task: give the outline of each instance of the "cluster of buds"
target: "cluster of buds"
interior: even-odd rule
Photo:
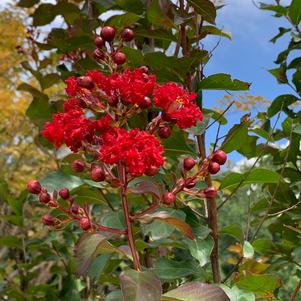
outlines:
[[[131,42],[134,38],[134,33],[132,29],[128,28],[124,28],[119,37],[119,42],[117,47],[115,48],[113,43],[116,36],[116,31],[113,27],[109,26],[104,26],[101,31],[100,35],[95,38],[95,44],[96,48],[93,53],[94,57],[97,61],[104,61],[109,60],[113,61],[117,65],[123,65],[126,61],[126,55],[120,50],[124,42]]]
[[[177,193],[184,191],[185,192],[199,197],[203,197],[207,199],[213,199],[217,197],[217,190],[214,186],[208,187],[200,191],[196,191],[192,190],[196,185],[198,178],[205,177],[208,173],[212,174],[216,174],[220,169],[220,165],[224,165],[227,160],[227,154],[222,150],[217,150],[210,156],[198,164],[193,158],[189,157],[184,158],[182,162],[183,171],[182,174],[182,178],[177,181],[175,187],[170,191],[164,193],[162,197],[162,202],[167,205],[171,205],[176,201],[176,197]],[[191,171],[197,165],[198,169],[193,175],[187,176],[187,172]]]

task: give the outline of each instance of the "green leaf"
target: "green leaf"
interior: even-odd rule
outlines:
[[[193,126],[185,130],[189,133],[195,135],[200,135],[204,133],[208,125],[211,118],[211,115],[205,114],[207,115],[204,115],[203,121],[199,121],[198,119],[196,126]]]
[[[58,2],[53,9],[53,12],[57,15],[62,15],[65,20],[67,24],[73,25],[75,22],[80,16],[80,10],[78,6],[72,3],[65,1],[58,1]]]
[[[169,259],[162,257],[160,257],[156,262],[153,268],[153,271],[162,279],[167,280],[171,280],[188,276],[195,273],[197,268],[195,265],[195,262],[186,260],[181,261],[177,261]]]
[[[258,239],[260,240],[255,240],[252,244],[256,252],[260,253],[261,254],[267,255],[268,254],[273,254],[277,253],[277,248],[275,244],[270,240]]]
[[[291,4],[289,6],[288,11],[288,15],[293,24],[298,25],[300,23],[301,19],[301,0],[292,0]]]
[[[232,37],[231,33],[226,32],[214,26],[207,25],[202,27],[202,35],[203,33],[206,34],[220,36],[225,37],[231,40],[232,38]]]
[[[252,172],[247,172],[243,174],[237,173],[232,173],[226,176],[222,181],[220,187],[220,189],[228,189],[232,190],[236,188],[239,183],[243,180],[242,186],[250,184],[259,184],[274,183],[278,183],[280,180],[280,175],[274,171],[266,169],[260,168],[256,168],[251,171]]]
[[[222,149],[227,153],[229,153],[235,150],[238,150],[245,142],[248,136],[248,123],[243,123],[245,124],[237,124],[232,127],[229,131],[225,139],[222,144],[221,149]]]
[[[26,83],[23,83],[19,85],[17,89],[21,91],[25,91],[31,93],[33,97],[35,97],[40,98],[44,100],[48,100],[48,96],[32,86]]]
[[[162,301],[174,301],[172,300],[181,301],[230,301],[230,300],[225,293],[221,288],[215,285],[205,283],[197,282],[189,282],[191,283],[186,283],[180,286],[179,287],[168,292],[163,295]]]
[[[204,20],[210,23],[215,24],[216,12],[216,10],[214,4],[209,0],[188,0],[188,2],[194,9],[198,14],[202,16]]]
[[[121,273],[120,278],[122,292],[124,301],[161,301],[161,284],[160,280],[156,275],[151,272],[147,271],[143,272],[139,272],[134,270],[128,270]]]
[[[40,0],[19,0],[17,4],[17,6],[22,7],[29,8],[33,6],[38,3],[39,3]]]
[[[41,128],[43,128],[46,121],[50,120],[55,110],[49,103],[47,99],[34,97],[31,103],[27,109],[26,112],[26,116],[30,118],[30,119],[33,123]]]
[[[275,276],[270,275],[266,275],[248,274],[236,283],[237,286],[242,289],[253,292],[261,296],[268,295],[269,293],[273,293],[275,289],[279,288],[281,286],[281,282],[279,278]]]
[[[187,244],[190,251],[191,255],[199,261],[199,263],[200,267],[201,267],[205,266],[209,261],[210,263],[210,255],[212,251],[213,247],[213,242],[211,238],[212,237],[208,237],[204,240],[197,238],[193,240],[187,240],[186,243]]]
[[[267,111],[268,117],[272,117],[280,111],[286,108],[292,104],[299,100],[296,96],[289,94],[283,94],[285,95],[281,95],[275,98],[270,106]]]
[[[58,74],[54,73],[50,73],[52,74],[48,74],[41,78],[40,82],[42,90],[44,90],[56,84],[61,80]]]
[[[150,214],[146,214],[141,217],[138,218],[141,224],[147,224],[151,223],[156,220],[165,223],[174,227],[178,229],[181,233],[189,238],[189,239],[194,240],[195,236],[190,225],[185,222],[185,221],[175,217],[168,212],[164,211],[158,211]]]
[[[255,301],[255,297],[256,298],[254,294],[250,292],[246,292],[242,290],[235,286],[231,288],[228,287],[224,285],[219,285],[224,291],[230,299],[230,301]]]
[[[56,171],[56,172],[51,173],[44,177],[41,181],[42,186],[44,186],[50,191],[54,190],[59,190],[65,187],[71,190],[83,184],[83,181],[78,177],[67,174],[60,171]]]
[[[232,80],[230,74],[220,73],[218,74],[211,75],[207,77],[200,82],[199,87],[200,89],[209,90],[234,90],[232,91],[248,90],[251,84],[246,82],[241,81],[236,79]]]
[[[210,109],[204,108],[202,109],[204,110],[202,110],[204,114],[210,114],[211,118],[212,118],[218,122],[222,125],[224,125],[228,123],[227,119],[220,113]]]
[[[237,224],[233,224],[225,227],[221,229],[221,234],[224,234],[229,235],[235,238],[238,242],[243,243],[244,239],[244,235],[242,230],[241,225]]]
[[[254,254],[254,249],[252,245],[248,241],[244,241],[243,248],[243,254],[244,258],[251,259],[249,258],[253,258]]]
[[[135,29],[135,36],[139,36],[144,37],[157,39],[161,40],[172,41],[176,42],[177,40],[177,38],[173,35],[171,31],[160,28],[161,29],[150,29],[139,28]]]
[[[106,202],[99,191],[95,188],[93,188],[85,184],[77,187],[71,191],[71,195],[75,195],[77,204],[82,205],[86,203],[91,204],[106,204]]]
[[[170,28],[174,27],[174,25],[171,19],[170,19],[163,13],[162,9],[158,0],[152,0],[150,6],[148,7],[146,15],[149,22],[158,27],[165,27]]]
[[[122,28],[130,26],[137,22],[140,18],[140,16],[134,13],[130,12],[127,13],[113,16],[107,20],[106,24],[114,27],[120,29],[124,29]],[[135,33],[136,35],[136,32]]]
[[[142,54],[139,50],[123,46],[122,51],[126,54],[127,58],[127,64],[132,67],[138,67],[144,64],[143,63],[144,58]]]
[[[268,72],[270,73],[277,79],[278,83],[279,83],[283,84],[288,82],[287,76],[286,74],[286,70],[284,66],[282,64],[279,68],[269,69]]]
[[[279,27],[279,33],[270,40],[273,44],[274,43],[281,37],[286,33],[292,31],[290,30],[292,29],[288,28]]]
[[[99,233],[84,233],[80,238],[75,248],[76,264],[76,269],[77,275],[81,276],[86,274],[93,261],[97,255],[102,254],[115,252],[122,253],[118,249],[108,242],[108,239],[112,238],[114,235],[109,236],[105,236]]]
[[[42,26],[48,24],[52,22],[56,16],[56,14],[54,10],[55,6],[49,3],[42,3],[44,4],[40,4],[39,6],[34,12],[32,16],[33,20],[33,26]]]

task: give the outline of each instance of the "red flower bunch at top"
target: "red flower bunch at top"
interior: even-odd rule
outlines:
[[[115,91],[118,91],[120,99],[128,103],[140,105],[144,100],[145,97],[149,97],[153,92],[156,80],[155,75],[149,75],[145,73],[141,70],[137,68],[132,72],[129,68],[121,74],[115,79],[112,79],[112,85]]]
[[[115,133],[106,139],[105,143],[101,146],[100,151],[101,155],[100,160],[107,164],[116,164],[122,161],[124,162],[129,173],[133,176],[140,176],[149,171],[155,169],[159,169],[164,164],[164,160],[162,156],[164,149],[157,138],[148,132],[137,129],[133,129],[128,132],[126,130],[118,128]]]
[[[67,86],[66,88],[66,92],[68,95],[69,96],[76,96],[80,88],[78,85],[77,81],[75,77],[70,77],[65,81]]]
[[[72,151],[77,152],[82,145],[82,141],[92,142],[96,129],[96,125],[94,121],[88,119],[83,116],[84,113],[79,109],[75,108],[63,113],[57,113],[53,115],[53,122],[47,122],[43,131],[42,132],[42,136],[53,142],[56,147],[60,147],[63,142],[67,143],[66,144]]]
[[[203,116],[201,111],[197,105],[193,101],[196,97],[196,93],[192,93],[188,92],[175,83],[171,82],[157,87],[154,92],[154,104],[162,109],[169,119],[175,121],[178,126],[182,129],[192,127],[190,126],[195,126],[198,120],[203,120]]]

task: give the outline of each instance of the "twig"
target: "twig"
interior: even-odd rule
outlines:
[[[290,299],[290,301],[292,301],[296,300],[297,295],[301,287],[301,279],[300,279],[292,295]]]

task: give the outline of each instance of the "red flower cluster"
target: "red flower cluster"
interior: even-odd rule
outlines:
[[[157,87],[154,92],[154,104],[162,109],[169,119],[175,121],[178,126],[182,129],[188,128],[192,126],[195,126],[198,120],[203,120],[203,116],[201,111],[197,105],[193,101],[196,97],[196,93],[190,93],[188,92],[178,85],[172,82]]]
[[[115,73],[110,76],[107,76],[102,73],[98,71],[87,71],[86,75],[90,77],[96,85],[99,90],[101,90],[101,96],[107,99],[111,97],[117,97],[124,104],[135,104],[139,105],[143,102],[145,97],[150,97],[154,89],[156,78],[154,75],[149,75],[143,72],[141,69],[138,68],[133,71],[129,69],[125,70],[122,74]],[[77,81],[75,77],[71,77],[66,80],[67,86],[66,91],[69,96],[83,95],[87,94],[87,90],[79,86]]]
[[[53,115],[53,123],[47,122],[43,131],[42,132],[42,136],[53,142],[56,147],[60,147],[63,142],[67,143],[66,144],[72,151],[77,152],[82,145],[82,141],[92,142],[96,129],[95,122],[91,120],[84,117],[82,111],[76,108],[63,113],[57,113]]]
[[[140,176],[145,173],[147,174],[150,170],[159,169],[164,164],[164,160],[162,156],[164,149],[157,138],[148,132],[137,129],[133,129],[128,132],[123,129],[116,129],[115,134],[107,138],[103,146],[101,146],[100,151],[101,155],[100,160],[107,164],[116,164],[122,161],[124,162],[129,172],[133,176]]]

